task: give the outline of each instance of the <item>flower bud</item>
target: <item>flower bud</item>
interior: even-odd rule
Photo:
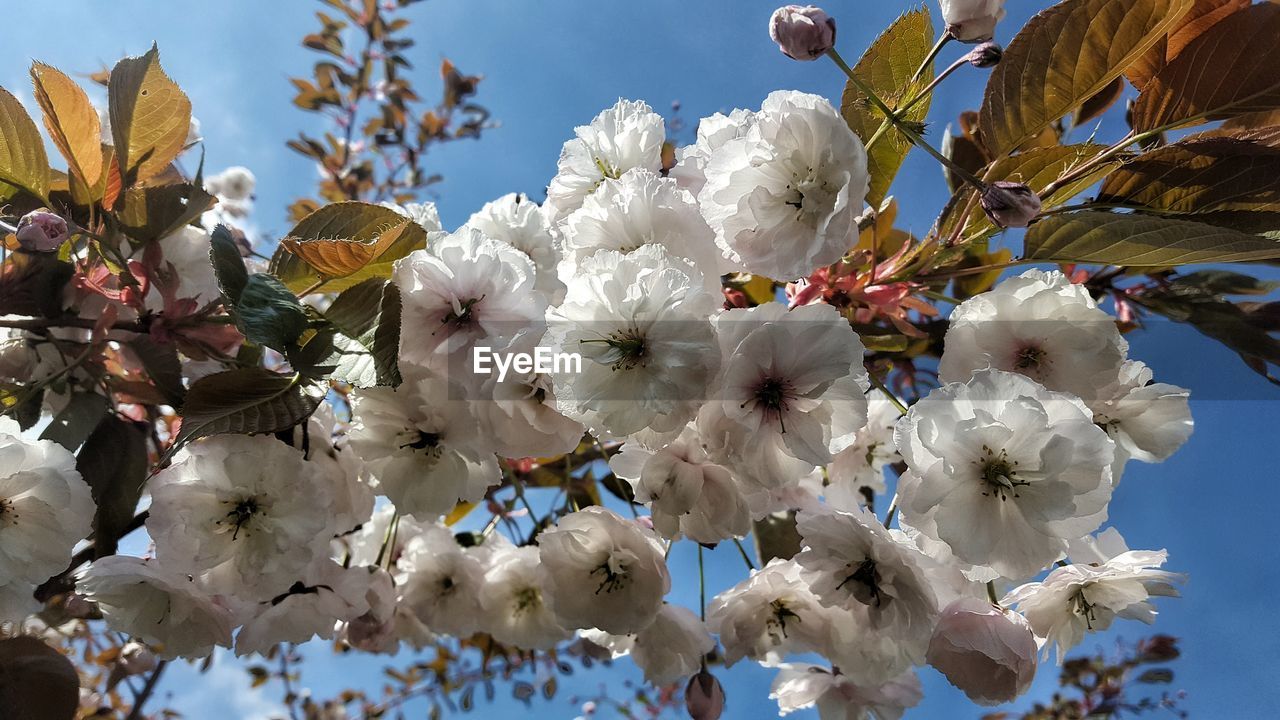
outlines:
[[[1025,227],[1039,215],[1042,207],[1040,199],[1037,194],[1024,184],[1007,181],[998,181],[987,186],[980,199],[981,206],[993,223],[1002,228],[1018,228]]]
[[[836,29],[834,20],[818,7],[813,6],[788,5],[777,9],[773,14],[770,21],[770,36],[785,55],[797,60],[810,61],[818,59],[834,46]]]
[[[1021,615],[976,598],[962,598],[952,603],[943,610],[928,647],[927,661],[974,702],[986,706],[992,706],[1013,700],[1030,687],[1036,671],[1038,648],[1035,637],[1027,621]]]
[[[940,7],[949,32],[954,38],[963,42],[981,42],[992,39],[996,23],[1005,16],[1004,0],[940,0]]]
[[[966,55],[966,59],[973,67],[980,68],[988,68],[994,66],[999,63],[1002,58],[1003,52],[1001,46],[989,40],[978,45]]]
[[[725,704],[725,698],[722,686],[714,676],[704,669],[690,678],[685,690],[686,707],[691,720],[717,720],[721,717]]]
[[[17,238],[21,246],[28,251],[45,252],[55,252],[69,237],[67,222],[63,218],[45,209],[41,209],[27,214],[20,219],[16,229]]]

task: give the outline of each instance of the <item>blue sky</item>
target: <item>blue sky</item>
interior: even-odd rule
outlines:
[[[416,84],[426,98],[438,92],[438,61],[447,54],[464,72],[485,74],[479,99],[502,124],[480,140],[436,150],[427,165],[447,178],[436,189],[445,225],[457,225],[484,202],[514,190],[539,196],[554,171],[560,144],[580,125],[621,96],[645,100],[663,113],[680,100],[689,138],[698,117],[736,107],[756,107],[772,89],[799,89],[839,99],[841,74],[830,62],[800,63],[783,58],[767,38],[764,25],[776,2],[752,0],[649,0],[645,2],[594,2],[562,0],[430,0],[412,8]],[[1244,368],[1232,354],[1187,328],[1158,323],[1152,330],[1131,335],[1132,355],[1153,365],[1158,379],[1192,388],[1197,429],[1187,447],[1161,466],[1131,463],[1112,503],[1111,516],[1133,548],[1169,548],[1172,568],[1192,575],[1182,599],[1163,601],[1156,630],[1181,636],[1185,653],[1175,686],[1189,691],[1185,707],[1196,717],[1275,717],[1280,711],[1272,685],[1280,665],[1274,644],[1280,630],[1273,604],[1280,585],[1272,566],[1279,537],[1272,510],[1280,500],[1272,443],[1280,415],[1280,391]],[[283,145],[299,131],[319,129],[315,117],[292,108],[288,76],[306,73],[316,58],[298,45],[322,4],[308,0],[192,2],[60,0],[9,4],[7,41],[0,46],[0,84],[30,101],[27,67],[34,57],[73,73],[88,73],[158,42],[165,68],[189,93],[206,139],[208,171],[243,163],[259,177],[256,224],[271,237],[287,231],[284,207],[315,186],[315,168]],[[209,677],[179,668],[164,683],[173,705],[191,719],[267,716],[280,694],[277,687],[249,693],[242,669],[221,661]],[[931,158],[913,152],[893,188],[903,207],[899,225],[922,234],[947,195],[940,173]],[[824,5],[839,23],[838,45],[850,62],[910,3],[842,0]],[[773,717],[766,690],[772,672],[742,665],[721,674],[729,696],[728,718]],[[381,659],[328,658],[324,651],[309,653],[307,684],[331,690],[338,683],[380,685]],[[986,72],[964,68],[932,106],[930,135],[936,143],[959,111],[978,106]],[[982,714],[934,672],[925,669],[926,700],[909,718],[977,718]],[[697,580],[691,547],[673,553],[674,601],[697,607]],[[709,559],[709,594],[737,582],[744,570],[731,546],[715,551]],[[591,694],[600,682],[615,686],[639,675],[625,662],[613,671],[574,675],[560,694]],[[1031,14],[1049,2],[1017,0],[997,34],[1003,44]],[[1081,650],[1110,646],[1117,636],[1135,639],[1149,632],[1143,625],[1119,624],[1115,631],[1089,638]],[[539,717],[572,717],[575,708],[561,701],[533,705]],[[1054,667],[1044,666],[1030,697],[1046,697],[1054,684]],[[1120,135],[1119,118],[1103,127],[1103,138]],[[943,56],[948,62],[963,51],[953,46]],[[1080,128],[1071,139],[1081,141],[1091,129]],[[501,705],[513,715],[523,706]]]

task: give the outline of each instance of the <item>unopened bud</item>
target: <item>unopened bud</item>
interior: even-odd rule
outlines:
[[[836,30],[835,23],[824,11],[815,6],[788,5],[778,8],[773,14],[770,21],[770,36],[785,55],[794,59],[804,61],[816,60],[834,47]]]
[[[685,690],[686,707],[691,720],[717,720],[721,717],[725,704],[725,697],[723,689],[718,680],[711,674],[707,670],[703,669],[691,678]]]
[[[999,63],[1002,58],[1003,52],[1001,46],[994,42],[988,41],[978,45],[966,55],[967,62],[977,68],[986,68],[994,66]]]
[[[996,24],[1005,17],[1004,0],[938,0],[949,35],[962,42],[982,42],[992,38]]]
[[[16,229],[17,238],[21,246],[28,251],[47,252],[56,251],[69,237],[67,222],[61,217],[47,210],[42,209],[25,214],[20,220]]]
[[[1040,214],[1042,206],[1039,196],[1025,184],[1006,181],[998,181],[987,186],[981,196],[980,202],[983,209],[994,224],[1001,228],[1020,228],[1025,227]]]

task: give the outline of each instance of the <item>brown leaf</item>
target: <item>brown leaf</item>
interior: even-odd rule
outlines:
[[[88,187],[96,186],[102,173],[103,157],[99,116],[83,89],[62,72],[51,66],[36,62],[30,69],[36,99],[42,109],[44,125],[54,144],[68,162],[69,171]]]
[[[1130,82],[1139,90],[1166,65],[1185,49],[1188,44],[1219,21],[1238,10],[1249,5],[1251,0],[1195,0],[1193,6],[1157,44],[1141,58],[1132,64],[1125,73]]]
[[[4,710],[6,720],[73,720],[79,707],[79,678],[75,667],[64,655],[34,637],[19,636],[0,641],[0,709]]]
[[[340,291],[372,277],[389,278],[394,261],[426,245],[426,232],[422,227],[386,207],[358,202],[344,202],[327,205],[308,215],[292,229],[272,258],[270,271],[295,292],[309,290]]]
[[[1151,79],[1133,105],[1132,126],[1139,132],[1176,127],[1211,120],[1225,119],[1235,115],[1280,109],[1280,64],[1274,58],[1275,47],[1280,46],[1280,5],[1269,3],[1247,7],[1225,18],[1191,41],[1179,55]]]
[[[1124,86],[1124,80],[1118,76],[1103,90],[1087,99],[1077,110],[1072,121],[1072,126],[1077,127],[1089,121],[1102,115],[1108,109],[1121,97]]]
[[[1090,211],[1049,215],[1032,224],[1025,236],[1025,259],[1059,262],[1073,262],[1135,267],[1164,267],[1201,263],[1220,263],[1280,259],[1280,241],[1242,233],[1201,223],[1163,217]]]
[[[1043,130],[1101,91],[1155,44],[1191,6],[1192,0],[1066,0],[1035,15],[1008,46],[988,82],[981,111],[981,139],[996,157],[1003,156],[1042,134]]]
[[[47,198],[51,183],[51,172],[40,133],[19,100],[6,90],[0,87],[0,183],[23,189],[43,199]],[[0,190],[0,199],[12,196],[12,191]]]

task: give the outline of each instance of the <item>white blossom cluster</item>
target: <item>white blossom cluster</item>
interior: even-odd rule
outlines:
[[[432,207],[400,208],[429,231],[429,245],[396,262],[393,277],[403,300],[399,386],[353,390],[349,431],[317,414],[290,444],[272,436],[215,436],[194,442],[150,482],[152,557],[103,557],[79,574],[79,592],[98,604],[110,627],[157,645],[167,657],[204,655],[219,644],[245,654],[321,636],[373,653],[481,631],[514,648],[549,649],[577,635],[634,660],[653,684],[687,680],[718,645],[727,665],[746,658],[780,670],[772,690],[782,713],[815,704],[824,718],[897,718],[922,696],[913,668],[931,663],[980,704],[999,704],[1027,690],[1043,645],[1064,651],[1119,617],[1152,621],[1151,596],[1171,594],[1182,577],[1162,570],[1164,552],[1129,551],[1113,528],[1096,536],[1127,460],[1163,461],[1187,439],[1192,428],[1185,389],[1156,383],[1087,291],[1056,272],[1028,271],[960,304],[952,314],[937,389],[901,413],[899,399],[870,384],[861,339],[830,305],[724,307],[720,274],[742,271],[784,281],[806,277],[850,251],[869,184],[863,145],[825,98],[798,92],[775,92],[758,109],[706,117],[670,172],[663,170],[663,119],[642,102],[619,101],[566,142],[543,206],[514,193],[487,205],[455,232],[444,232]],[[461,503],[481,503],[503,479],[503,458],[548,458],[575,451],[585,437],[615,450],[607,463],[649,513],[637,520],[598,505],[567,513],[519,547],[492,526],[463,545],[442,519]],[[88,502],[47,499],[75,484],[74,469],[51,448],[0,434],[0,452],[48,456],[0,482],[0,562],[40,567],[23,584],[60,570],[74,540],[87,532]],[[745,538],[757,519],[794,512],[803,549],[793,557],[773,559],[709,601],[705,616],[671,603],[666,553],[681,538],[708,545]],[[540,346],[581,355],[582,367],[486,375],[468,372],[476,349],[527,353]],[[47,513],[63,531],[10,544],[11,526],[31,513]],[[872,511],[887,492],[889,467],[898,467],[895,526]]]

